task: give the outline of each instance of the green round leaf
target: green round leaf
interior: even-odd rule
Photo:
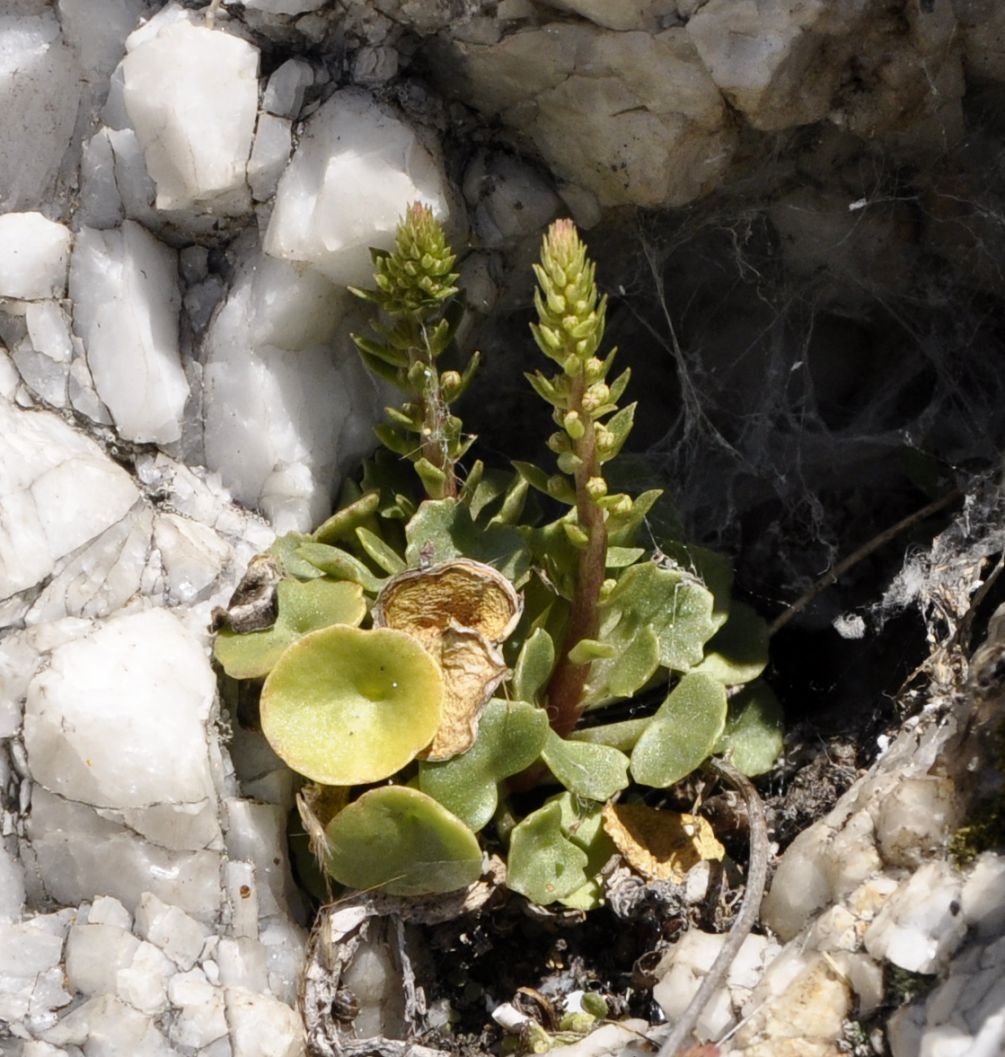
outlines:
[[[564,834],[562,828],[562,809],[558,803],[552,802],[534,812],[517,825],[512,832],[507,867],[507,886],[523,894],[537,904],[545,905],[569,896],[583,887],[590,879],[586,869],[588,858],[586,852]]]
[[[261,678],[268,674],[286,648],[306,633],[335,624],[359,625],[368,611],[361,587],[356,583],[318,579],[302,582],[286,579],[277,585],[278,616],[272,629],[240,634],[229,629],[221,629],[214,644],[214,655],[229,676],[236,679],[250,679]]]
[[[417,790],[401,786],[385,786],[368,792],[342,810],[327,826],[328,849],[326,867],[335,880],[349,887],[359,889],[379,888],[391,895],[410,896],[448,892],[463,888],[477,880],[481,872],[482,854],[476,837],[462,822],[429,796]]]
[[[670,786],[696,769],[712,752],[724,728],[727,708],[727,696],[723,684],[705,674],[687,674],[669,695],[637,742],[631,756],[631,775],[641,784],[661,788]]]
[[[545,710],[521,701],[511,702],[496,698],[490,701],[481,714],[477,739],[472,747],[464,753],[444,762],[420,762],[419,787],[446,807],[476,832],[486,825],[495,812],[498,801],[498,783],[532,765],[539,758],[549,727]]]
[[[715,752],[727,756],[739,770],[749,776],[763,774],[773,767],[783,748],[783,710],[771,688],[761,680],[752,683],[730,700],[726,726]]]
[[[726,622],[706,646],[704,660],[694,670],[708,675],[728,685],[745,683],[757,678],[767,667],[769,635],[766,622],[750,607],[734,600]]]
[[[321,784],[347,786],[374,782],[396,773],[433,739],[440,723],[444,684],[438,666],[417,641],[404,632],[388,629],[361,630],[341,624],[308,634],[285,651],[266,680],[261,697],[262,730],[275,751],[291,768]]]

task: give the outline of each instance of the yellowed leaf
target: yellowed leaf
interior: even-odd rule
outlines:
[[[481,711],[508,672],[497,646],[513,631],[520,617],[521,601],[509,581],[490,566],[467,559],[457,559],[422,570],[410,570],[389,579],[374,606],[374,624],[404,631],[416,638],[440,666],[445,687],[441,724],[431,744],[420,756],[431,761],[446,760],[467,750],[474,743]]]
[[[691,868],[702,860],[722,860],[725,852],[707,820],[699,816],[656,809],[637,804],[609,804],[603,808],[603,826],[629,865],[647,880],[669,880],[680,883]]]
[[[479,715],[495,689],[505,677],[508,670],[500,653],[477,632],[458,627],[448,627],[439,638],[437,659],[440,663],[444,684],[444,698],[440,726],[431,744],[420,756],[433,761],[448,759],[467,750],[476,741]]]
[[[490,566],[468,559],[455,559],[426,569],[408,570],[390,579],[381,591],[374,608],[374,621],[377,626],[383,625],[410,632],[421,638],[423,631],[432,628],[444,629],[453,624],[479,632],[490,643],[499,644],[513,631],[519,619],[521,610],[520,598],[507,579]]]

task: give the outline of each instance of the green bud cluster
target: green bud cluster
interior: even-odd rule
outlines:
[[[543,240],[540,263],[533,265],[538,284],[534,297],[539,322],[530,324],[538,348],[561,369],[551,377],[538,370],[527,377],[538,394],[554,407],[553,418],[562,431],[549,437],[548,446],[558,457],[558,470],[574,479],[574,487],[548,486],[551,495],[565,495],[574,506],[586,501],[603,509],[605,519],[632,512],[626,495],[609,495],[600,467],[619,453],[632,427],[635,404],[619,410],[617,405],[631,376],[627,369],[610,383],[606,382],[617,351],[613,350],[602,360],[596,355],[604,335],[607,303],[606,295],[600,297],[595,280],[595,264],[587,258],[586,249],[571,220],[559,220],[553,224]]]
[[[455,465],[474,440],[463,433],[461,420],[449,412],[449,406],[463,394],[476,370],[478,357],[474,354],[463,371],[449,370],[440,375],[435,361],[451,346],[461,314],[454,265],[457,257],[451,252],[442,227],[429,207],[417,202],[410,205],[397,230],[392,251],[372,250],[376,290],[367,291],[351,288],[353,294],[380,307],[388,322],[374,322],[372,327],[375,337],[351,335],[366,364],[374,373],[396,384],[407,396],[400,408],[386,408],[390,421],[375,428],[382,445],[413,462],[427,494],[433,499],[457,494]]]

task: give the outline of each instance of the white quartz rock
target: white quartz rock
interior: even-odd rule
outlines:
[[[7,14],[5,5],[0,11],[0,212],[35,208],[46,202],[53,188],[62,159],[71,139],[80,95],[76,57],[62,42],[59,23],[51,10],[34,17]]]
[[[263,97],[263,110],[280,117],[297,118],[303,103],[305,92],[314,82],[314,71],[310,64],[301,59],[288,59],[269,78]]]
[[[126,826],[99,816],[93,808],[64,799],[36,785],[32,793],[31,813],[26,826],[26,841],[21,843],[21,858],[29,858],[45,886],[33,893],[35,898],[50,898],[63,905],[74,906],[103,892],[116,896],[130,911],[135,910],[143,893],[149,891],[201,921],[212,922],[219,916],[221,900],[220,885],[221,855],[215,851],[180,851],[167,849],[142,838]]]
[[[230,1028],[233,1057],[302,1057],[305,1051],[303,1027],[299,1017],[293,1009],[271,996],[253,993],[239,987],[228,987],[225,992],[226,1014]]]
[[[214,701],[216,681],[202,645],[167,610],[150,610],[110,619],[91,634],[53,650],[49,667],[34,678],[27,692],[24,737],[33,779],[59,795],[100,807],[144,808],[160,804],[189,805],[216,798],[207,745],[207,727]]]
[[[69,558],[58,563],[53,576],[25,615],[26,624],[35,625],[68,617],[103,617],[122,607],[140,588],[144,570],[148,561],[153,517],[149,509],[137,506],[127,515]]]
[[[101,1057],[113,1057],[120,1054],[132,1057],[177,1057],[177,1053],[148,1016],[134,1009],[114,995],[104,995],[91,999],[72,1011],[57,1024],[43,1033],[44,1040],[59,1046],[74,1045],[86,1045],[86,1053]]]
[[[25,883],[21,864],[7,849],[4,842],[0,839],[0,923],[17,921],[20,917],[25,901]]]
[[[191,917],[179,908],[165,903],[152,893],[147,892],[142,895],[136,911],[136,933],[157,946],[183,970],[190,970],[198,959],[210,930],[200,922]]]
[[[327,343],[333,338],[346,311],[347,301],[345,294],[309,266],[262,255],[255,260],[253,293],[254,318],[252,339],[256,347],[271,347],[292,351],[304,351]]]
[[[194,969],[188,972],[178,974],[169,981],[169,997],[172,1005],[180,1010],[170,1029],[171,1041],[181,1046],[203,1047],[225,1036],[228,1030],[224,1008],[224,994],[221,988],[211,985],[202,970]]]
[[[350,347],[335,351],[321,344],[294,353],[268,345],[257,346],[259,308],[273,299],[264,327],[274,339],[298,344],[326,331],[332,318],[332,298],[325,284],[306,272],[299,283],[288,267],[258,266],[253,260],[240,270],[226,302],[212,321],[205,343],[204,394],[206,461],[238,500],[265,513],[277,531],[309,530],[329,513],[332,483],[340,467],[348,466],[370,446],[369,425],[377,415],[377,390]],[[297,319],[296,304],[301,305],[305,314]]]
[[[946,963],[962,941],[967,929],[967,923],[962,912],[960,875],[949,863],[936,861],[922,866],[891,896],[864,935],[865,948],[876,958],[885,959],[910,972],[933,973]]]
[[[233,859],[254,863],[258,886],[258,900],[261,914],[266,917],[285,912],[288,907],[297,906],[298,892],[293,881],[286,852],[286,813],[280,805],[258,803],[250,800],[231,798],[225,801],[227,817],[226,834],[227,852]]]
[[[246,169],[254,128],[258,94],[258,50],[251,44],[225,32],[177,20],[153,35],[141,31],[127,39],[127,55],[123,62],[124,102],[132,125],[143,148],[148,170],[157,186],[158,209],[185,209],[199,206],[217,213],[240,214],[249,208]]]
[[[168,1003],[168,982],[177,971],[174,964],[153,943],[141,942],[128,966],[118,970],[115,977],[115,990],[121,999],[140,1011],[149,1015],[156,1015],[166,1010]]]
[[[89,996],[100,994],[114,994],[116,990],[116,979],[118,971],[129,968],[141,942],[128,931],[113,925],[87,923],[71,927],[67,940],[66,961],[66,972],[69,983],[77,991]]]
[[[120,901],[110,896],[101,895],[95,898],[87,912],[86,924],[94,924],[113,925],[128,931],[132,930],[133,917]]]
[[[63,225],[49,220],[38,212],[6,213],[0,217],[0,297],[31,300],[60,297],[65,293],[71,238],[70,231]]]
[[[254,143],[248,165],[248,180],[254,199],[260,202],[265,201],[273,195],[280,176],[288,161],[292,145],[292,124],[290,120],[263,113],[259,118]]]
[[[64,363],[70,360],[73,354],[73,345],[70,333],[69,317],[56,301],[47,300],[30,303],[25,309],[25,321],[33,348],[56,362]]]
[[[725,941],[726,936],[706,933],[692,928],[672,947],[669,955],[660,966],[661,978],[653,989],[653,997],[671,1023],[682,1014],[698,989]],[[712,996],[696,1025],[696,1034],[702,1039],[721,1038],[736,1020],[736,1016],[760,977],[764,967],[779,951],[780,947],[763,936],[752,935],[747,937],[729,969],[724,986]]]
[[[190,391],[178,353],[178,317],[180,302],[177,274],[177,255],[133,221],[126,221],[119,229],[104,232],[84,227],[78,234],[70,272],[70,293],[74,303],[74,328],[85,344],[88,361],[100,398],[109,409],[121,434],[129,440],[162,443],[177,441],[181,435],[181,417]]]
[[[1000,936],[1005,922],[1005,858],[992,852],[985,852],[978,857],[972,872],[964,884],[961,895],[962,910],[968,926],[973,927],[983,937]]]
[[[23,412],[0,400],[0,434],[5,438],[0,450],[0,599],[33,586],[51,573],[57,561],[119,521],[133,505],[140,494],[127,474],[102,453],[96,444],[49,412]]]
[[[63,948],[63,936],[47,930],[44,919],[36,919],[20,924],[0,924],[0,1022],[17,1023],[28,1015],[35,986],[40,978],[58,968]]]
[[[310,263],[338,284],[365,286],[371,281],[370,247],[391,249],[397,224],[410,201],[427,203],[442,222],[449,217],[445,178],[440,164],[418,138],[414,130],[375,102],[367,92],[352,88],[337,91],[307,122],[301,141],[279,183],[275,205],[265,237],[265,251],[275,257]]]
[[[231,550],[214,530],[193,520],[173,514],[158,515],[154,522],[153,539],[160,553],[166,579],[166,588],[169,602],[189,604],[203,597],[219,576],[225,564],[231,558]]]

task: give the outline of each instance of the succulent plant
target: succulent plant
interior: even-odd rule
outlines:
[[[597,290],[594,265],[570,220],[553,223],[543,241],[536,276],[534,339],[550,366],[527,376],[533,389],[550,405],[557,430],[547,442],[558,459],[552,473],[524,462],[507,469],[461,464],[472,440],[450,408],[473,376],[477,355],[459,370],[439,371],[457,326],[455,257],[430,210],[409,206],[391,252],[374,252],[376,290],[358,293],[383,312],[370,337],[354,337],[366,365],[401,388],[405,399],[377,432],[384,446],[344,488],[339,509],[312,534],[288,534],[268,555],[278,577],[276,621],[266,630],[220,632],[215,657],[229,677],[264,681],[261,694],[262,731],[291,768],[312,781],[299,800],[306,827],[328,875],[343,885],[405,896],[453,891],[479,878],[484,850],[506,855],[508,887],[536,903],[588,909],[603,901],[602,869],[617,853],[645,878],[674,876],[697,858],[722,855],[706,823],[639,804],[640,793],[668,788],[720,753],[749,775],[770,769],[780,749],[780,707],[760,677],[767,660],[767,629],[753,609],[731,600],[731,572],[724,558],[679,540],[663,539],[651,554],[637,540],[645,517],[661,499],[654,490],[634,496],[610,490],[605,472],[630,435],[636,405],[619,406],[631,375],[610,377],[616,350],[602,351],[607,300]],[[631,700],[630,719],[607,719],[608,708]]]

